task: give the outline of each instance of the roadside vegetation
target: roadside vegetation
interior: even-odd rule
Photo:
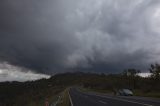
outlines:
[[[152,64],[149,69],[151,76],[145,78],[138,76],[138,73],[140,73],[140,70],[133,69],[129,69],[125,70],[121,73],[117,74],[113,74],[107,75],[103,74],[99,75],[102,77],[98,77],[90,78],[83,84],[83,86],[86,90],[91,91],[102,93],[107,93],[111,94],[116,91],[120,89],[125,88],[132,90],[134,93],[134,95],[139,96],[153,97],[160,98],[160,83],[159,85],[160,79],[160,65],[158,64]]]
[[[60,101],[58,105],[56,106],[71,106],[69,96],[69,88],[67,88],[67,90],[66,88],[62,94],[61,100]]]
[[[51,101],[52,103],[54,99],[58,93],[63,91],[64,89],[63,87],[57,86],[53,86],[48,83],[48,80],[44,79],[33,82],[23,82],[25,83],[17,82],[10,82],[0,83],[0,106],[44,106],[47,100],[50,104]]]
[[[0,106],[44,106],[46,102],[46,100],[51,104],[55,102],[59,96],[60,93],[61,95],[61,101],[60,106],[69,106],[69,102],[68,89],[71,86],[79,86],[88,90],[91,90],[96,92],[107,93],[112,93],[116,90],[123,88],[127,88],[132,90],[133,91],[135,95],[142,96],[156,97],[160,98],[160,65],[158,64],[153,64],[155,65],[151,65],[149,71],[151,72],[151,76],[146,78],[143,78],[137,75],[140,71],[135,69],[128,69],[118,74],[108,74],[100,73],[102,74],[92,73],[82,73],[84,72],[67,73],[59,74],[55,75],[48,79],[43,79],[35,81],[25,82],[1,82],[0,85]]]

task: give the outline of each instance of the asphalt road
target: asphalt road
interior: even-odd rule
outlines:
[[[91,93],[85,93],[80,91],[75,88],[71,88],[69,92],[70,96],[70,99],[72,106],[160,106],[160,99],[156,99],[141,97],[134,97],[136,96],[130,97],[118,96],[106,95]]]

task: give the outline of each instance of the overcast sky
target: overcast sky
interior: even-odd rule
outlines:
[[[134,68],[146,71],[151,63],[160,62],[160,0],[0,0],[0,69],[1,67],[0,76],[1,78],[11,74],[15,71],[5,65],[5,70],[9,70],[7,75],[1,74],[4,70],[4,64],[12,65],[13,67],[17,67],[16,73],[25,74],[29,72],[34,73],[48,74],[48,75],[62,72],[73,71],[81,71],[100,72],[111,73],[120,72],[128,68]]]

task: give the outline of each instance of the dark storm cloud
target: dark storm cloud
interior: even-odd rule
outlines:
[[[151,62],[159,62],[160,42],[159,30],[160,26],[160,2],[157,0],[86,0],[48,0],[2,0],[0,3],[0,60],[2,63],[7,61],[10,64],[17,66],[28,68],[37,72],[49,74],[71,70],[85,70],[109,72],[115,72],[123,70],[125,68],[133,67],[145,70]]]
[[[1,51],[0,55],[2,61],[7,61],[13,64],[22,66],[40,71],[54,69],[61,67],[63,67],[63,61],[66,57],[69,52],[70,49],[74,48],[73,41],[69,42],[70,39],[72,39],[71,35],[66,31],[67,27],[65,28],[66,25],[64,25],[63,20],[64,15],[61,11],[59,7],[60,6],[56,6],[57,1],[38,1],[36,2],[31,0],[27,1],[23,0],[25,1],[6,1],[2,3],[1,4],[1,16],[2,16],[0,20],[1,26],[0,34],[1,40]]]

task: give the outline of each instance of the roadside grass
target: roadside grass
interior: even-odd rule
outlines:
[[[5,101],[1,103],[0,101],[0,106],[45,106],[46,102],[50,103],[49,104],[49,106],[66,106],[70,106],[70,102],[68,94],[68,89],[65,88],[67,87],[57,86],[49,86],[51,87],[38,88],[38,87],[34,89],[26,89],[26,92],[24,92],[21,94],[16,94],[18,95],[12,98],[6,99],[5,100]],[[12,90],[11,94],[13,92]],[[62,101],[59,100],[62,99]],[[53,104],[57,103],[56,104],[56,105]],[[58,104],[59,102],[59,105]]]
[[[155,91],[147,92],[143,92],[139,90],[135,90],[133,91],[135,96],[140,96],[147,97],[160,98],[160,92],[153,92]]]
[[[57,106],[61,99],[62,92],[61,92],[58,94],[53,96],[49,99],[49,103],[50,105],[48,106]]]
[[[104,89],[88,89],[91,91],[95,92],[104,93],[111,94],[112,92],[112,91]]]
[[[33,93],[34,92],[29,92],[19,96],[20,97],[15,98],[17,99],[15,100],[19,102],[14,102],[16,103],[12,105],[14,106],[45,106],[46,98],[48,102],[51,103],[52,103],[52,102],[57,100],[57,95],[61,92],[62,92],[64,88],[61,88],[61,89],[58,87],[53,87],[51,88],[44,89],[40,92],[41,91],[36,91]]]
[[[71,106],[71,105],[69,97],[69,88],[67,88],[67,90],[66,88],[62,94],[62,96],[60,102],[57,106]]]
[[[108,94],[113,94],[113,92],[109,90],[103,89],[99,89],[89,88],[79,87],[79,91],[80,90],[84,92],[91,92],[98,93],[102,93],[105,94],[103,93]]]

